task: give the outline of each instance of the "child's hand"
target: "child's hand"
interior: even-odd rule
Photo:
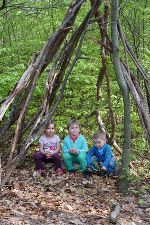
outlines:
[[[102,170],[106,171],[106,167],[102,166],[104,167],[101,167],[101,171]]]
[[[75,149],[70,149],[69,152],[73,154],[77,154],[77,150]]]
[[[92,168],[89,166],[87,166],[86,169],[89,173],[90,172],[92,171]]]
[[[46,152],[46,157],[49,158],[51,158],[53,154],[52,153],[50,150],[47,154]]]

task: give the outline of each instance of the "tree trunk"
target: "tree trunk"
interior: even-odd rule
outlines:
[[[118,186],[120,191],[125,193],[127,191],[128,187],[128,179],[129,169],[130,157],[131,137],[131,131],[130,112],[130,105],[129,90],[125,80],[123,74],[121,67],[121,64],[119,56],[119,51],[118,32],[117,25],[119,13],[118,15],[118,2],[117,0],[113,0],[111,1],[112,5],[111,22],[111,30],[113,50],[113,55],[112,53],[113,59],[114,67],[118,84],[121,90],[123,96],[124,112],[124,139],[122,157],[121,170],[121,174],[119,179]]]

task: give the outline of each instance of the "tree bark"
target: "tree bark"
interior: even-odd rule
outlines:
[[[97,82],[97,100],[99,104],[102,97],[102,84],[104,80],[104,77],[106,77],[107,91],[108,102],[109,114],[111,125],[111,135],[109,135],[108,141],[111,145],[113,143],[115,134],[115,123],[113,110],[112,105],[111,92],[109,76],[107,69],[107,58],[110,54],[110,52],[103,46],[106,46],[108,41],[107,36],[108,38],[108,21],[109,11],[109,7],[106,2],[105,4],[104,11],[104,15],[101,15],[98,9],[96,10],[95,14],[95,18],[97,22],[100,31],[101,39],[101,52],[100,52],[102,64],[98,77]],[[91,0],[91,4],[95,3],[93,2],[95,1]]]
[[[119,55],[119,50],[118,33],[117,24],[119,15],[118,10],[118,1],[116,0],[111,0],[112,7],[111,18],[111,33],[112,37],[113,55],[112,53],[113,59],[114,67],[116,75],[117,81],[123,96],[124,112],[124,139],[122,156],[121,169],[121,173],[118,185],[118,187],[120,191],[125,193],[127,191],[128,187],[128,181],[129,169],[130,157],[131,137],[131,131],[130,112],[130,105],[129,90],[125,80],[123,74],[121,67],[121,65]]]

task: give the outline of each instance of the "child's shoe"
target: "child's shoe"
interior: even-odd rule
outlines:
[[[108,172],[108,177],[113,177],[114,176],[114,172],[110,172],[109,174]]]
[[[63,168],[61,168],[63,172],[63,174],[67,173],[67,170]]]
[[[34,178],[39,177],[41,176],[39,172],[35,170],[33,173],[33,176]]]
[[[88,180],[90,179],[90,175],[88,171],[83,171],[82,173],[84,178]]]
[[[70,173],[75,173],[77,171],[74,169],[67,171]]]
[[[46,173],[45,169],[43,170],[39,169],[41,170],[38,170],[38,171],[42,177],[46,177]]]
[[[41,177],[39,176],[45,177],[46,175],[46,171],[44,170],[39,169],[41,170],[35,170],[33,173],[33,177]]]
[[[108,173],[107,176],[111,177],[115,176],[115,177],[120,175],[120,170],[117,166],[116,169],[112,172]]]
[[[120,167],[116,167],[114,174],[114,176],[119,176],[121,172],[121,168]]]
[[[60,168],[59,167],[56,171],[56,175],[62,175],[63,174],[63,170]]]

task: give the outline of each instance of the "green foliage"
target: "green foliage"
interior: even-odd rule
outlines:
[[[150,5],[149,1],[145,0],[141,1],[137,0],[132,0],[130,1],[120,1],[121,13],[121,22],[123,26],[124,31],[132,48],[133,49],[136,56],[147,71],[148,71],[150,64],[149,59],[148,61],[150,54],[150,45],[149,38],[150,28],[149,24],[150,16]]]

